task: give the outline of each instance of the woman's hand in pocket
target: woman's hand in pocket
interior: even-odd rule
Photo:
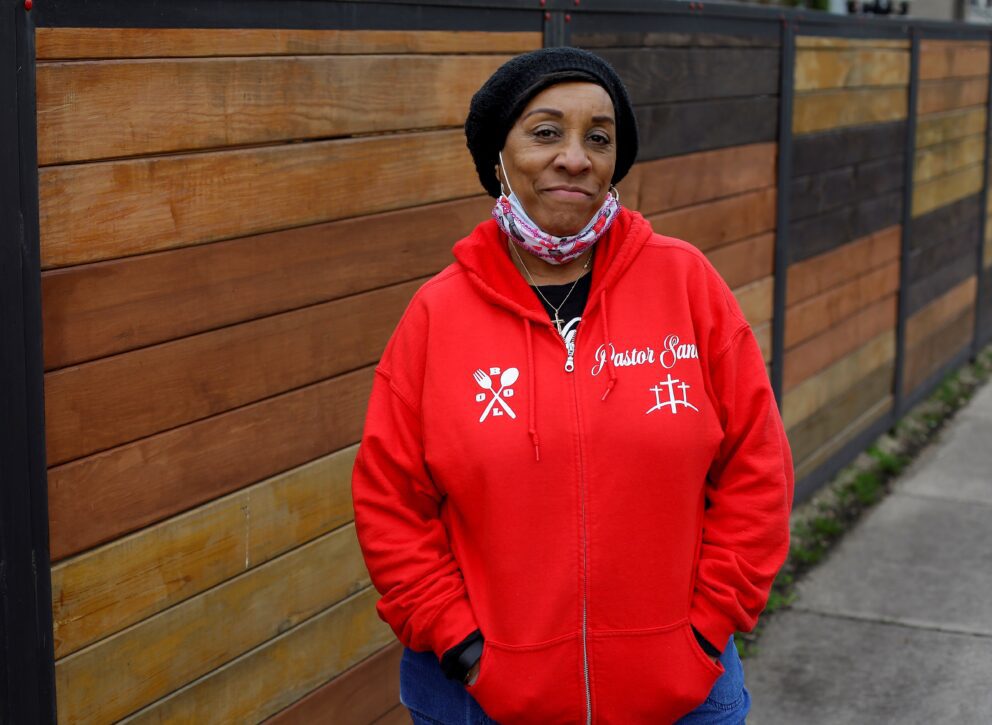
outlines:
[[[481,656],[472,666],[466,676],[465,683],[468,686],[472,686],[476,681],[479,673],[481,660]]]

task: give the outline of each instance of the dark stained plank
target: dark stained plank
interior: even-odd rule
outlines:
[[[571,45],[588,49],[613,48],[678,47],[780,47],[779,34],[770,28],[750,33],[744,32],[738,27],[734,33],[712,32],[701,33],[650,31],[640,32],[574,32],[571,37]]]
[[[893,395],[888,395],[852,421],[840,432],[827,441],[811,455],[796,465],[795,476],[798,481],[803,479],[828,462],[830,458],[842,451],[845,444],[852,440],[889,414],[893,406]]]
[[[896,325],[897,296],[893,295],[870,305],[818,336],[796,346],[785,354],[783,391],[789,391],[805,380],[856,349],[874,337]]]
[[[974,332],[974,308],[968,308],[952,321],[942,327],[915,347],[906,351],[906,367],[904,389],[907,394],[914,390],[970,343]]]
[[[976,277],[972,276],[931,302],[907,319],[905,342],[907,349],[916,347],[927,338],[956,318],[965,310],[976,305]]]
[[[388,707],[391,713],[392,705],[399,702],[399,668],[403,650],[401,643],[395,641],[371,656],[355,665],[265,721],[266,725],[306,725],[319,722],[331,722],[341,725],[364,725],[383,715]]]
[[[773,229],[775,222],[775,206],[776,190],[774,186],[719,199],[647,217],[656,232],[686,240],[705,251]]]
[[[910,284],[907,299],[907,312],[911,315],[920,310],[928,303],[959,284],[972,275],[976,273],[976,255],[966,255],[957,257],[947,264],[937,269],[932,270],[930,274],[916,282]]]
[[[388,131],[461,126],[473,93],[509,57],[502,55],[342,55],[314,56],[131,60],[47,63],[38,68],[37,85],[39,165],[44,165],[291,140],[326,138]]]
[[[796,137],[793,141],[793,176],[802,176],[873,159],[902,156],[906,129],[905,121],[896,121],[891,123],[875,124],[832,130]]]
[[[981,77],[971,78],[925,80],[920,82],[917,112],[921,115],[986,104],[988,87],[985,79]]]
[[[539,48],[541,44],[541,32],[491,32],[475,31],[276,29],[235,28],[229,29],[128,28],[107,27],[89,28],[44,27],[36,29],[37,59],[42,60],[60,59],[288,55],[397,53],[517,53]]]
[[[635,109],[640,136],[639,159],[643,161],[711,149],[776,140],[778,100],[775,96],[665,104],[639,107]]]
[[[633,49],[604,49],[595,51],[613,66],[623,80],[634,104],[639,105],[745,96],[774,95],[778,94],[778,78],[779,54],[776,50],[748,48],[646,48]]]
[[[47,461],[55,465],[220,413],[376,362],[408,303],[424,280],[418,280],[287,312],[58,370],[45,375]]]
[[[42,302],[45,366],[48,370],[128,350],[429,275],[451,262],[451,245],[488,217],[493,201],[487,196],[431,205],[97,263],[42,272]]]
[[[359,441],[374,371],[369,367],[303,388],[50,469],[48,475],[51,560],[56,561],[155,522]]]
[[[869,270],[880,267],[900,256],[901,225],[895,225],[836,248],[826,253],[806,259],[789,267],[787,283],[787,305],[792,306],[800,301],[821,293]]]
[[[940,242],[921,249],[913,250],[906,261],[910,284],[922,280],[946,266],[955,263],[959,258],[966,257],[975,265],[979,240],[977,219],[975,223],[964,226],[944,235]]]
[[[49,268],[113,258],[476,195],[481,190],[471,157],[465,151],[464,133],[459,129],[322,141],[105,162],[46,167],[39,172],[42,267]],[[375,193],[369,193],[368,179],[375,179]]]
[[[866,161],[855,165],[830,169],[822,172],[793,178],[792,184],[790,216],[792,221],[823,213],[861,199],[876,197],[890,191],[901,189],[903,160],[902,155]]]
[[[938,208],[914,218],[911,226],[909,243],[910,249],[921,249],[939,243],[948,231],[957,229],[973,223],[977,224],[980,214],[981,194],[974,194]]]
[[[898,223],[901,219],[902,191],[894,191],[874,198],[866,199],[814,217],[809,217],[790,225],[789,261],[796,262],[818,255],[856,239]]]

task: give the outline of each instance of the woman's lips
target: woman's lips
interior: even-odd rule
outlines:
[[[558,187],[545,190],[545,193],[553,198],[565,201],[586,201],[592,196],[589,192],[573,187]]]

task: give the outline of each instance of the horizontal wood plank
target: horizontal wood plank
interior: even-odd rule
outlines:
[[[469,196],[479,193],[479,183],[460,129],[264,147],[43,168],[39,173],[42,266],[49,268],[118,257]],[[375,179],[375,194],[368,193],[368,179]]]
[[[827,130],[798,136],[793,139],[793,175],[797,177],[821,172],[834,168],[853,165],[876,159],[902,156],[905,143],[906,125],[905,119],[893,122]]]
[[[914,184],[919,184],[955,171],[969,165],[983,163],[985,151],[985,141],[983,133],[954,139],[942,144],[925,147],[916,151],[914,166]]]
[[[726,244],[774,229],[776,187],[768,188],[736,195],[647,217],[655,231],[664,235],[677,237],[690,242],[702,250],[707,251]]]
[[[539,32],[496,32],[474,31],[263,29],[247,28],[227,29],[131,28],[103,27],[97,28],[44,27],[36,29],[36,56],[39,60],[70,59],[280,55],[400,53],[517,53],[540,48],[543,35]]]
[[[759,143],[687,154],[639,163],[634,168],[632,183],[624,179],[621,199],[628,199],[628,187],[635,195],[635,208],[643,214],[650,215],[718,198],[775,185],[776,143]]]
[[[969,107],[920,117],[917,122],[915,139],[916,149],[947,142],[951,140],[971,135],[984,133],[986,122],[986,109],[982,107]]]
[[[868,429],[874,424],[889,414],[893,406],[893,396],[889,395],[874,405],[857,418],[849,423],[847,427],[827,441],[809,457],[796,465],[795,478],[800,481],[811,474],[818,468],[828,462],[830,458],[840,452],[846,444]]]
[[[805,380],[843,357],[886,330],[895,327],[897,315],[897,297],[892,295],[869,305],[825,332],[787,351],[784,358],[783,391],[789,391]]]
[[[848,204],[856,203],[860,200],[873,198],[902,188],[904,159],[901,155],[868,160],[854,164],[793,178],[791,186],[790,220],[797,220],[827,212]]]
[[[974,309],[969,307],[953,320],[945,324],[915,347],[907,350],[905,366],[904,391],[908,394],[915,390],[971,343],[974,332]]]
[[[918,184],[914,184],[913,190],[912,213],[914,217],[919,216],[942,206],[964,198],[979,191],[983,185],[983,163],[974,163],[970,165]]]
[[[750,32],[746,31],[738,24],[724,33],[718,19],[710,18],[711,22],[706,32],[633,31],[629,32],[572,32],[570,41],[574,46],[589,49],[628,47],[634,48],[653,47],[779,47],[779,36],[775,29],[757,27],[749,28]]]
[[[987,42],[980,43],[929,39],[925,39],[920,42],[919,74],[920,80],[928,80],[967,76],[984,76],[988,74],[989,66],[989,46]]]
[[[849,126],[893,121],[905,118],[907,114],[907,89],[902,87],[889,88],[868,88],[829,90],[797,94],[794,100],[792,127],[793,133],[802,134]]]
[[[633,103],[639,105],[730,97],[773,95],[778,93],[779,52],[773,49],[755,48],[662,48],[645,47],[620,49],[604,48],[596,52],[612,65],[623,80]]]
[[[422,279],[295,310],[58,370],[45,375],[45,400],[47,460],[55,465],[220,413],[376,362]]]
[[[364,725],[383,715],[383,710],[394,701],[398,702],[400,663],[404,648],[397,640],[336,677],[265,721],[267,725],[306,725],[319,721],[333,722],[339,725]],[[410,722],[410,715],[406,713],[406,723]]]
[[[769,276],[732,290],[746,320],[754,327],[759,326],[772,319],[774,282],[773,277]]]
[[[640,140],[639,158],[644,161],[700,151],[754,143],[775,141],[778,121],[778,99],[772,95],[737,99],[722,99],[643,106],[635,108]]]
[[[303,465],[55,565],[51,570],[55,655],[60,658],[203,591],[251,567],[258,565],[353,519],[349,482],[357,447],[352,446]]]
[[[913,315],[932,301],[963,282],[970,276],[976,274],[977,254],[956,258],[932,272],[921,280],[911,283],[907,293],[906,304],[907,314]]]
[[[396,638],[389,627],[379,619],[374,606],[379,597],[373,587],[367,587],[354,595],[137,713],[123,722],[132,725],[169,722],[256,722],[281,710],[322,683],[368,657]]]
[[[788,256],[791,262],[796,262],[825,253],[829,250],[899,223],[902,216],[903,192],[899,190],[885,193],[876,197],[859,200],[853,204],[845,205],[822,214],[790,223]]]
[[[906,348],[914,348],[924,343],[925,339],[956,318],[966,309],[974,305],[976,300],[977,278],[973,275],[960,284],[948,291],[908,318],[906,325]]]
[[[987,80],[982,77],[927,80],[920,82],[918,91],[917,114],[922,115],[981,105],[987,103],[988,85]]]
[[[769,367],[772,359],[773,350],[772,337],[772,324],[770,320],[769,322],[753,327],[752,331],[758,344],[763,359],[766,363],[766,371],[771,378]]]
[[[37,75],[38,144],[40,165],[302,139],[329,138],[388,131],[461,126],[473,92],[509,57],[500,55],[416,56],[398,55],[259,57],[50,63],[39,67]]]
[[[855,48],[797,49],[795,61],[794,90],[798,92],[824,89],[893,86],[906,86],[909,79],[909,53],[902,49]]]
[[[45,366],[49,370],[309,305],[433,274],[451,261],[451,245],[488,217],[493,199],[484,196],[408,209],[91,264],[45,271],[41,276]]]
[[[797,48],[826,48],[849,49],[877,48],[909,50],[911,42],[907,39],[857,38],[830,36],[796,35],[795,42]]]
[[[884,266],[869,271],[821,294],[807,299],[787,309],[785,319],[785,345],[787,349],[818,335],[856,312],[877,301],[896,292],[899,284],[899,261],[892,261]]]
[[[935,209],[914,219],[910,231],[909,247],[911,251],[927,248],[940,243],[948,235],[971,228],[977,239],[980,212],[981,194],[974,194]]]
[[[48,477],[51,558],[53,562],[151,524],[359,441],[373,376],[373,368],[366,368],[309,386],[50,469]]]
[[[912,284],[929,277],[937,271],[963,257],[968,258],[973,266],[977,263],[978,224],[970,224],[962,228],[949,230],[947,236],[939,240],[939,242],[922,249],[914,249],[905,261],[908,275],[908,280]]]
[[[59,719],[64,722],[118,719],[162,697],[314,615],[370,583],[353,524],[348,524],[269,562],[263,564],[56,663]]]
[[[729,287],[733,289],[773,274],[774,258],[775,234],[771,232],[761,234],[709,251],[707,256]]]
[[[884,331],[850,353],[825,368],[793,388],[783,396],[782,411],[783,421],[787,429],[791,429],[802,421],[814,415],[834,398],[849,388],[864,375],[865,371],[875,369],[894,359],[896,346],[895,329]]]
[[[865,272],[885,265],[900,256],[901,225],[896,225],[876,232],[820,255],[809,258],[790,266],[788,270],[787,287],[787,305],[791,307],[800,301],[821,293]]]

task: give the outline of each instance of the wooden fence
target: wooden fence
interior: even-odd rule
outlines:
[[[955,24],[645,0],[520,0],[344,2],[325,0],[27,0],[0,0],[0,176],[0,432],[0,628],[0,722],[404,722],[398,700],[398,643],[373,610],[376,598],[354,537],[349,479],[375,363],[402,310],[419,284],[449,262],[451,244],[489,214],[460,130],[471,94],[505,58],[542,45],[579,45],[608,58],[629,86],[642,137],[639,160],[620,188],[622,203],[647,215],[657,231],[689,240],[704,251],[732,287],[761,345],[795,453],[800,499],[808,495],[992,337],[992,239],[988,165],[990,30]]]

